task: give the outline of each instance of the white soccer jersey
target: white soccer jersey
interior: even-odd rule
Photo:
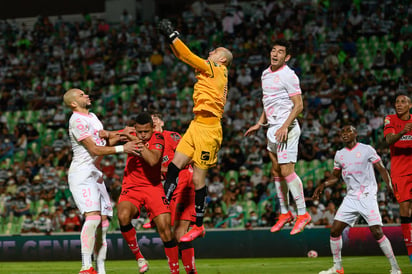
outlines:
[[[267,120],[270,125],[283,125],[284,122],[288,117],[294,105],[290,97],[301,93],[300,84],[299,79],[293,70],[286,65],[275,71],[272,71],[270,67],[263,71],[261,79],[262,81],[263,98],[262,100]]]
[[[344,148],[337,151],[334,161],[334,169],[342,169],[342,177],[347,187],[347,197],[358,199],[369,197],[377,195],[377,184],[376,182],[373,164],[381,160],[375,149],[369,145],[357,143],[353,149]]]
[[[99,130],[103,130],[103,125],[94,113],[85,114],[78,112],[73,112],[70,118],[69,123],[69,134],[72,146],[73,156],[69,172],[75,172],[79,170],[84,169],[88,167],[93,166],[97,156],[92,156],[87,150],[81,143],[81,141],[90,136],[92,137],[97,146],[106,146],[106,140],[99,137]]]

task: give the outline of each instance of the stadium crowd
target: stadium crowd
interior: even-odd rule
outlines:
[[[228,1],[222,9],[200,0],[189,3],[182,12],[171,18],[184,35],[182,39],[200,56],[206,56],[210,48],[222,45],[234,52],[234,62],[230,68],[228,100],[223,120],[224,137],[218,165],[208,171],[208,207],[204,222],[208,228],[270,227],[275,223],[278,213],[274,183],[270,176],[270,160],[266,149],[264,129],[253,137],[243,137],[245,130],[257,121],[262,109],[260,75],[266,67],[273,40],[283,37],[293,42],[295,53],[288,63],[300,77],[305,114],[299,117],[302,131],[297,171],[304,182],[307,202],[314,225],[331,225],[335,211],[345,195],[345,186],[341,183],[325,191],[319,203],[312,202],[310,198],[316,185],[330,176],[335,150],[341,146],[337,129],[348,123],[356,125],[361,142],[374,146],[385,164],[390,168],[389,151],[383,140],[383,117],[394,112],[393,103],[396,92],[412,93],[412,8],[407,1],[318,1],[316,5],[311,1]],[[59,17],[54,23],[46,16],[39,16],[32,28],[12,20],[0,21],[0,195],[0,233],[80,231],[80,221],[68,188],[66,172],[71,160],[70,144],[66,129],[68,110],[62,104],[62,95],[69,87],[79,87],[87,91],[93,101],[93,109],[108,130],[122,129],[130,117],[144,110],[157,110],[163,112],[167,129],[183,133],[192,119],[192,88],[196,77],[188,66],[177,61],[166,42],[156,31],[156,22],[144,22],[138,18],[132,21],[126,10],[117,25],[86,14],[81,22],[68,22]],[[125,159],[117,155],[106,157],[101,163],[106,185],[115,205],[120,193]],[[399,207],[380,178],[378,199],[384,223],[399,223]],[[118,229],[117,218],[112,218],[112,230]],[[145,222],[144,217],[135,223],[139,227]]]

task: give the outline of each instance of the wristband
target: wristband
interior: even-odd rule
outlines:
[[[118,145],[120,146],[115,146],[115,149],[116,153],[123,153],[124,151],[124,146],[122,145]]]
[[[178,31],[174,31],[169,35],[168,39],[170,44],[172,44],[174,39],[178,37],[179,37],[180,33]]]
[[[267,124],[264,124],[260,122],[258,122],[258,126],[259,125],[263,127],[267,126]]]

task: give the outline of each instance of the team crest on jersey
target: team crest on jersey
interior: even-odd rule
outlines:
[[[156,133],[155,135],[156,139],[160,140],[164,140],[164,136],[162,134]]]
[[[275,75],[273,79],[273,82],[276,83],[280,82],[280,78],[279,75]]]
[[[168,155],[164,155],[162,159],[162,163],[166,163],[169,159]]]
[[[181,139],[180,135],[176,133],[173,133],[170,135],[172,139],[176,142],[180,140]]]
[[[202,151],[201,154],[201,160],[206,161],[208,161],[210,158],[210,152],[206,151]]]
[[[361,153],[359,152],[356,153],[356,158],[360,158],[361,157]]]
[[[388,117],[386,117],[384,121],[384,124],[385,126],[389,124],[390,122],[390,118]]]
[[[160,150],[164,147],[160,144],[155,144],[155,148],[159,150]]]

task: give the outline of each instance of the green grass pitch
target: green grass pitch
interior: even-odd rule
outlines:
[[[317,273],[332,266],[332,257],[305,258],[301,257],[297,258],[287,258],[252,258],[230,259],[197,259],[196,263],[199,274],[267,274],[271,273],[282,274],[297,273],[302,274]],[[45,273],[73,274],[79,271],[81,262],[80,261],[42,262],[0,262],[0,273],[14,274]],[[390,268],[388,260],[383,256],[375,256],[343,257],[343,262],[345,273],[352,274],[363,274],[367,273],[380,274],[389,273]],[[109,259],[106,263],[106,273],[121,274],[138,273],[136,261],[131,260],[117,261],[112,261]],[[165,273],[169,273],[166,260],[149,260],[150,268],[148,274]],[[402,269],[403,273],[412,273],[412,267],[407,256],[397,256],[398,263]],[[180,273],[185,274],[182,264],[180,264]]]

